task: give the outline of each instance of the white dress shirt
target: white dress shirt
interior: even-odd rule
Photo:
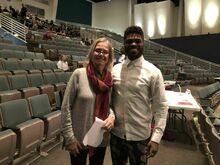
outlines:
[[[150,137],[151,133],[151,127],[152,119],[154,116],[155,125],[152,136],[151,135],[151,140],[159,143],[161,139],[166,125],[166,121],[168,108],[167,101],[165,97],[165,89],[162,75],[159,69],[152,64],[147,61],[142,56],[134,61],[127,59],[122,63],[120,63],[114,66],[112,74],[113,74],[113,80],[114,84],[112,94],[112,108],[115,114],[115,124],[112,133],[117,136],[123,139],[134,141],[146,140]]]

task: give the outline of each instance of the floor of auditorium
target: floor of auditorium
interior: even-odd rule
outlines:
[[[154,158],[150,158],[148,162],[148,165],[205,165],[209,164],[208,161],[207,157],[205,155],[200,143],[199,142],[197,138],[195,129],[193,128],[192,119],[192,112],[187,112],[186,110],[185,114],[188,120],[187,123],[188,127],[189,126],[187,131],[193,139],[193,143],[191,145],[190,143],[190,139],[183,133],[178,132],[180,133],[167,132],[168,139],[162,139],[160,146],[159,151],[155,157]],[[48,156],[44,157],[42,157],[30,164],[35,165],[46,165],[50,164],[57,165],[70,165],[69,156],[67,151],[61,149],[61,145],[58,145],[58,146],[49,152]],[[186,88],[190,89],[195,98],[199,98],[197,96],[197,92],[195,92],[203,86],[193,86],[189,85],[191,86],[186,86],[182,88],[183,92]],[[104,164],[105,165],[111,165],[111,157],[109,148],[108,146],[106,153]],[[216,109],[215,113],[220,116],[220,107],[219,105]]]

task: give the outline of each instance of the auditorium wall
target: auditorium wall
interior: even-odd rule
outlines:
[[[132,8],[133,0],[110,0],[112,1],[108,1],[96,3],[92,3],[92,26],[94,27],[106,29],[117,33],[119,34],[123,34],[123,33],[126,28],[126,27],[130,25],[132,21],[132,17],[131,12],[132,14]]]
[[[73,22],[87,25],[91,25],[91,19],[92,7],[91,3],[85,0],[64,0],[66,1],[60,0],[58,3],[57,13],[57,17],[55,18],[62,20],[70,22]]]

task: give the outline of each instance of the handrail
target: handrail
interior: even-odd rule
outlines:
[[[22,24],[19,22],[2,13],[0,13],[0,27],[2,28],[14,36],[20,39],[21,39],[26,42],[26,35],[28,31],[28,27],[27,27],[23,24]]]

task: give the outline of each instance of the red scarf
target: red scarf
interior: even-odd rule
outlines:
[[[94,114],[95,112],[94,118],[97,117],[103,120],[104,120],[107,118],[109,110],[109,91],[113,84],[112,76],[110,72],[105,69],[104,71],[104,75],[103,79],[98,78],[95,73],[94,67],[90,62],[87,66],[86,70],[89,81],[92,87],[92,88],[96,94],[95,107],[95,109]]]
[[[87,65],[87,66],[86,70],[89,81],[92,87],[92,88],[96,94],[94,117],[94,120],[96,116],[97,117],[103,120],[104,120],[108,117],[109,105],[109,91],[113,84],[112,76],[110,72],[106,70],[104,70],[104,75],[103,79],[98,78],[95,73],[94,67],[91,62]],[[94,154],[95,147],[89,146],[89,155],[91,158]]]

